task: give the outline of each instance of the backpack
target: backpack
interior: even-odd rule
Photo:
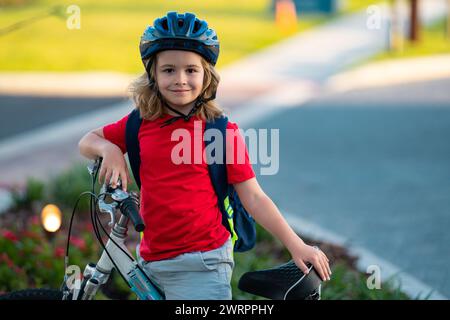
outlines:
[[[254,247],[256,240],[256,231],[255,222],[243,206],[233,185],[228,184],[226,168],[226,143],[223,144],[223,162],[219,163],[208,161],[208,168],[213,187],[216,193],[218,200],[218,205],[222,214],[222,223],[230,233],[233,244],[234,251],[239,252],[248,251]],[[138,109],[134,109],[130,114],[127,120],[126,129],[126,146],[131,169],[137,185],[140,190],[141,184],[139,172],[140,164],[140,148],[138,138],[138,133],[142,120]],[[219,129],[225,142],[226,128],[228,121],[228,117],[222,116],[211,122],[206,122],[205,130],[212,129]],[[205,141],[206,146],[213,141]]]

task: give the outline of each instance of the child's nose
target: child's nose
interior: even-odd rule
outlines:
[[[184,72],[178,72],[176,76],[176,84],[178,85],[182,84],[186,84],[186,74],[185,76]]]

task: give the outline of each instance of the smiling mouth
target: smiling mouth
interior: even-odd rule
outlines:
[[[189,90],[170,90],[173,92],[178,93],[191,91]]]

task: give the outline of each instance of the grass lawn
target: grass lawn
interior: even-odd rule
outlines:
[[[271,9],[271,0],[245,0],[237,2],[223,0],[209,1],[185,0],[173,0],[169,1],[157,0],[148,1],[140,0],[91,1],[83,0],[74,1],[22,0],[0,0],[0,3],[17,2],[25,3],[24,5],[4,6],[0,9],[0,71],[65,71],[107,70],[130,73],[138,73],[142,71],[138,48],[139,39],[146,25],[151,24],[156,17],[164,15],[167,11],[174,10],[181,12],[190,11],[207,20],[217,31],[221,44],[221,53],[218,63],[218,68],[300,31],[305,30],[335,17],[321,16],[299,17],[297,31],[284,32],[276,27]],[[14,31],[1,35],[1,31],[15,23],[45,14],[57,4],[62,6],[62,16],[51,15],[41,18]],[[80,7],[81,29],[69,29],[66,25],[66,19],[69,14],[64,12],[71,3]],[[347,0],[341,14],[361,9],[376,1],[367,1]]]
[[[276,28],[267,1],[259,0],[232,2],[222,0],[209,2],[188,0],[184,1],[144,1],[136,0],[128,2],[120,0],[112,2],[100,1],[95,2],[85,1],[75,2],[81,9],[81,30],[69,30],[64,19],[53,16],[40,20],[33,24],[11,33],[0,37],[0,70],[41,71],[63,71],[110,70],[122,72],[135,73],[142,71],[138,48],[139,39],[146,25],[151,24],[156,17],[164,15],[168,10],[188,11],[195,12],[199,16],[208,20],[209,24],[215,28],[221,42],[221,54],[218,64],[219,68],[250,53],[276,42],[292,34],[287,34]],[[31,17],[46,11],[51,7],[51,2],[42,2],[38,4],[21,8],[5,9],[0,17],[0,26],[7,26],[17,21]],[[324,18],[316,17],[308,20],[299,20],[298,26],[299,30],[306,29],[319,22]]]
[[[447,37],[446,30],[446,19],[444,18],[427,27],[423,27],[422,31],[420,34],[420,41],[416,43],[412,43],[405,39],[404,47],[402,51],[382,52],[371,59],[371,62],[375,61],[377,62],[385,60],[408,58],[442,54],[450,54],[450,37]]]

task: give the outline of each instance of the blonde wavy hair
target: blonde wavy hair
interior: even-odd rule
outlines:
[[[132,81],[128,88],[129,95],[133,100],[136,106],[139,110],[142,118],[148,120],[155,120],[161,117],[167,113],[164,103],[158,89],[156,81],[153,85],[153,90],[151,86],[148,73],[144,72],[141,76]],[[220,77],[215,68],[202,57],[201,56],[201,61],[204,71],[203,87],[201,92],[200,97],[207,98],[211,97],[213,93],[217,91]],[[211,100],[204,103],[200,106],[195,114],[205,121],[210,121],[218,117],[224,113],[222,109],[215,100]],[[156,58],[154,57],[145,64],[149,67],[150,79],[156,79]]]

